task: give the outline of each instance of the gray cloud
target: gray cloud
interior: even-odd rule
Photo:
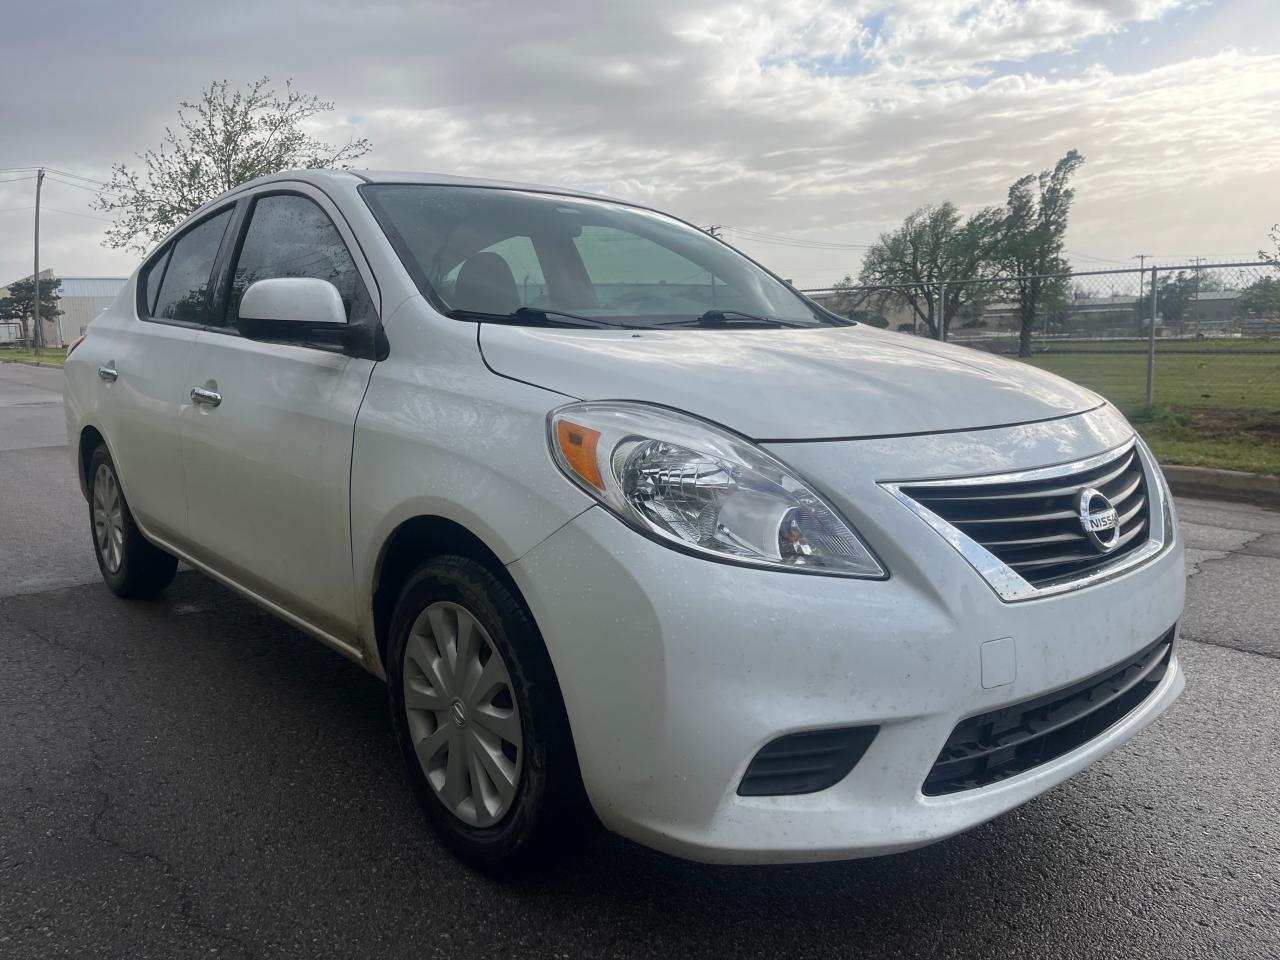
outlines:
[[[695,221],[843,243],[865,243],[921,203],[948,198],[968,207],[1000,202],[1009,182],[1076,147],[1086,155],[1070,246],[1107,259],[1167,246],[1174,253],[1235,254],[1254,250],[1280,211],[1280,38],[1267,0],[1190,11],[1184,0],[853,0],[784,0],[512,3],[476,2],[354,4],[329,0],[286,3],[53,3],[9,12],[0,48],[1,168],[40,162],[94,177],[158,141],[177,104],[213,78],[287,77],[338,104],[330,125],[314,132],[331,140],[357,134],[373,139],[370,167],[437,170],[578,185],[655,204]],[[86,218],[89,193],[52,183],[45,203],[73,213],[48,214],[42,260],[63,272],[128,272],[134,258],[97,247],[102,223]],[[801,284],[828,282],[857,266],[857,253],[743,244]],[[30,217],[22,211],[0,213],[0,282],[30,269]],[[30,182],[0,183],[0,210],[30,205]]]

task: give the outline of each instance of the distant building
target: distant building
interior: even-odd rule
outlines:
[[[127,282],[127,278],[119,277],[58,276],[50,270],[42,270],[40,274],[41,283],[54,279],[61,279],[59,306],[62,312],[56,321],[46,317],[42,318],[44,343],[49,346],[66,346],[84,333],[89,321],[110,306]],[[8,285],[0,288],[0,297],[8,296]],[[29,276],[20,279],[30,280]]]

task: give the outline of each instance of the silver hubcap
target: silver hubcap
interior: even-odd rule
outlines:
[[[508,670],[482,625],[464,608],[448,601],[429,605],[414,623],[406,646],[403,687],[409,729],[423,773],[439,798],[458,818],[473,826],[484,827],[498,822],[512,806],[519,781],[523,751],[520,719]]]
[[[119,488],[114,474],[106,464],[101,464],[95,474],[93,488],[93,517],[95,541],[101,559],[108,572],[113,574],[119,571],[123,556],[123,536],[122,503]]]

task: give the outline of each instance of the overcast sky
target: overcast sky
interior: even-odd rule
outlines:
[[[41,164],[104,180],[112,165],[158,143],[178,104],[216,77],[240,84],[265,74],[336,102],[329,124],[311,131],[331,141],[366,135],[374,145],[362,166],[437,171],[569,185],[643,201],[701,224],[728,224],[727,237],[803,287],[826,284],[859,267],[860,249],[920,204],[951,199],[966,210],[1001,202],[1015,177],[1048,167],[1072,146],[1085,155],[1067,244],[1078,269],[1100,268],[1144,251],[1168,259],[1252,256],[1280,214],[1280,22],[1276,0],[854,0],[672,0],[372,3],[331,0],[43,2],[7,6],[0,41],[0,168]],[[128,274],[136,256],[104,248],[89,191],[46,180],[41,262],[62,274]],[[0,174],[0,283],[30,273],[33,181]],[[797,239],[819,246],[745,240],[739,230]]]

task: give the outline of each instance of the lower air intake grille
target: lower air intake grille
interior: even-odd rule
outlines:
[[[982,546],[1033,586],[1042,587],[1070,580],[1115,563],[1148,541],[1150,501],[1144,470],[1135,445],[1131,444],[1111,460],[1080,471],[1044,479],[986,483],[979,479],[902,485],[901,492]],[[1078,499],[1086,487],[1100,492],[1115,510],[1119,528],[1114,545],[1106,552],[1092,543],[1082,527]]]
[[[1131,712],[1153,692],[1163,678],[1172,658],[1174,629],[1127,662],[1057,692],[966,719],[955,728],[922,786],[925,795],[939,795],[985,786],[1026,771],[1065,754],[1096,737]]]
[[[753,759],[737,791],[742,796],[794,795],[817,792],[833,785],[845,777],[862,757],[878,731],[878,725],[804,732],[785,736],[771,742],[761,749]]]

